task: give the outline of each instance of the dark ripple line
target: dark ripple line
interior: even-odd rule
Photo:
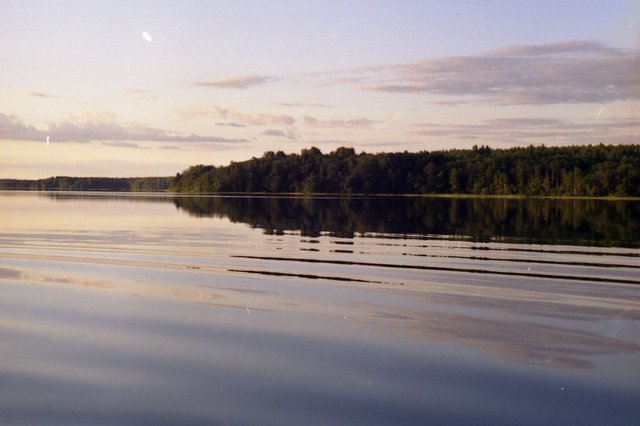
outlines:
[[[640,257],[640,254],[632,253],[608,252],[575,251],[571,250],[554,250],[532,249],[504,248],[493,248],[485,246],[479,246],[475,247],[470,247],[471,250],[503,251],[521,252],[534,253],[557,254],[566,254],[585,255],[608,256],[635,257]],[[456,247],[450,247],[453,248],[458,248]]]
[[[457,272],[480,274],[489,274],[535,278],[555,279],[579,281],[586,281],[608,283],[640,285],[640,281],[611,278],[561,275],[553,274],[525,273],[509,271],[500,271],[480,269],[457,268],[415,265],[381,264],[366,262],[360,262],[333,260],[311,259],[291,258],[260,256],[238,255],[233,255],[232,258],[239,258],[261,260],[288,261],[325,264],[346,265],[361,266],[382,267],[400,269],[412,269],[434,271]],[[269,275],[274,275],[279,274],[287,276],[296,276],[305,277],[304,274],[291,274],[263,271],[257,272]],[[347,280],[354,280],[346,278],[321,277],[326,279]],[[228,270],[234,272],[253,272],[255,271]],[[310,275],[311,278],[317,278],[317,276]]]
[[[616,240],[619,244],[603,244],[601,241],[589,239],[581,239],[553,240],[551,241],[543,239],[532,241],[526,237],[508,236],[485,236],[463,235],[451,234],[447,235],[433,234],[404,234],[382,233],[369,233],[365,232],[358,236],[360,238],[382,238],[392,240],[439,241],[465,242],[474,244],[489,243],[501,243],[531,245],[531,244],[564,245],[605,248],[609,247],[614,248],[624,248],[639,249],[638,242],[634,240],[628,241],[622,241]]]
[[[356,282],[376,284],[390,284],[380,281],[376,281],[352,278],[331,276],[325,276],[309,274],[300,274],[290,273],[271,271],[257,270],[237,269],[227,269],[228,272],[233,272],[248,273],[264,275],[275,276],[295,277],[299,278],[316,279],[323,279],[339,281]],[[256,258],[258,257],[245,256],[252,258]],[[235,257],[245,257],[243,256],[232,256]],[[401,286],[405,284],[400,283]]]
[[[636,265],[608,264],[606,263],[572,262],[568,262],[547,260],[519,259],[501,259],[485,257],[469,256],[438,255],[430,254],[424,254],[402,253],[402,255],[407,256],[441,258],[443,258],[489,261],[504,262],[529,263],[574,266],[596,267],[609,268],[627,268],[640,269],[640,266]]]
[[[603,252],[568,250],[553,250],[535,249],[513,248],[494,248],[486,246],[454,246],[432,245],[415,245],[401,244],[379,243],[373,243],[377,246],[402,247],[423,248],[450,249],[474,250],[483,251],[496,251],[519,252],[533,253],[554,254],[567,254],[584,255],[607,256],[634,257],[640,257],[640,253]],[[301,240],[301,242],[309,242],[307,241]]]

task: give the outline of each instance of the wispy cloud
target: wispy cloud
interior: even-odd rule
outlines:
[[[428,105],[447,106],[455,106],[464,105],[468,103],[468,101],[462,100],[447,101],[441,100],[437,100],[439,101],[434,101],[428,102]]]
[[[186,120],[209,118],[220,120],[215,122],[216,126],[243,128],[249,126],[285,125],[288,126],[294,125],[296,121],[292,116],[285,114],[255,113],[249,113],[240,111],[233,109],[214,106],[210,107],[204,106],[195,106],[197,107],[183,108],[176,110],[178,118]]]
[[[130,95],[134,95],[137,99],[150,100],[154,100],[158,98],[156,91],[151,89],[133,88],[124,89],[124,92]]]
[[[364,77],[334,77],[325,82],[324,85],[334,85],[349,84],[353,84],[360,83],[366,81]]]
[[[28,97],[47,98],[55,98],[59,96],[44,93],[35,91],[29,91],[31,92],[26,92],[24,95]]]
[[[361,118],[345,120],[339,119],[323,120],[319,120],[313,117],[309,116],[305,116],[304,121],[305,125],[313,127],[328,128],[361,129],[371,128],[375,122],[365,118]]]
[[[370,91],[416,94],[420,93],[433,95],[481,98],[483,102],[499,104],[521,104],[598,103],[640,98],[640,52],[612,48],[592,41],[571,41],[537,45],[517,45],[477,55],[428,59],[420,62],[365,68],[343,72],[342,77],[334,77],[326,83],[356,81],[355,86]]]
[[[333,108],[333,105],[325,104],[321,103],[305,102],[277,102],[273,104],[279,106],[302,108]]]
[[[119,141],[115,141],[113,142],[102,142],[103,145],[112,147],[123,148],[144,149],[149,149],[143,147],[138,144],[129,142]]]
[[[30,140],[34,141],[45,140],[48,136],[52,141],[61,142],[117,141],[144,141],[167,142],[200,142],[233,143],[246,142],[246,139],[231,139],[214,136],[205,136],[194,134],[186,135],[161,129],[136,126],[123,126],[115,121],[115,116],[111,113],[97,113],[73,117],[58,123],[47,123],[44,129],[38,129],[31,125],[24,123],[19,117],[0,113],[0,139],[23,140]]]
[[[524,141],[528,143],[550,143],[556,144],[569,143],[597,143],[601,142],[622,143],[640,143],[640,120],[633,118],[624,118],[605,120],[587,120],[579,122],[572,122],[552,118],[534,117],[524,117],[522,118],[503,118],[489,119],[477,124],[452,124],[420,123],[413,125],[422,129],[410,132],[411,134],[434,137],[443,137],[462,140],[471,140],[480,139],[490,141],[516,143]]]
[[[489,52],[485,55],[494,56],[541,56],[556,55],[568,53],[574,54],[582,52],[588,54],[595,53],[618,56],[621,50],[605,46],[598,42],[587,40],[572,40],[566,41],[536,45],[515,45],[497,49]]]
[[[289,129],[285,131],[274,129],[266,129],[262,134],[264,135],[277,137],[284,138],[291,140],[298,140],[299,136],[295,130],[296,129]]]
[[[376,148],[382,148],[383,151],[390,149],[387,147],[399,147],[399,149],[407,148],[408,147],[421,146],[424,144],[419,141],[388,141],[378,142],[364,141],[358,144],[361,146]]]
[[[485,120],[485,122],[491,125],[499,127],[536,127],[559,126],[567,125],[565,121],[551,118],[529,117],[522,117],[520,118],[498,118]]]
[[[216,118],[232,120],[232,122],[250,125],[292,125],[296,122],[294,118],[285,114],[278,115],[266,113],[244,113],[236,110],[217,107],[212,107],[211,112]]]
[[[211,114],[211,110],[206,106],[195,106],[193,107],[179,108],[175,111],[178,118],[182,120],[189,120],[205,118]]]
[[[216,122],[215,125],[217,126],[228,127],[241,128],[245,128],[248,127],[244,124],[232,122]]]
[[[190,83],[194,86],[225,89],[244,89],[269,83],[277,79],[272,76],[237,76],[235,77],[230,77],[218,79],[214,79],[206,81],[194,82]]]
[[[310,139],[307,141],[309,145],[313,146],[318,145],[325,145],[348,146],[352,146],[354,145],[354,141],[350,140],[342,139],[344,140],[338,139]]]

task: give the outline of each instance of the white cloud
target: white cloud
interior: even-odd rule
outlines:
[[[307,108],[305,107],[320,108],[332,108],[333,106],[328,104],[318,103],[308,102],[310,103],[304,102],[276,102],[275,105],[279,106],[292,107]]]
[[[323,128],[333,128],[356,129],[362,129],[371,128],[375,122],[365,118],[360,118],[345,120],[339,119],[323,120],[319,120],[313,117],[309,116],[304,116],[304,122],[307,126]]]
[[[470,96],[479,98],[484,102],[499,104],[522,104],[599,103],[619,100],[640,99],[640,52],[616,49],[591,41],[570,41],[537,45],[512,46],[478,55],[436,58],[413,63],[364,68],[343,72],[341,77],[334,77],[327,83],[355,81],[356,87],[372,91],[466,97]]]
[[[200,142],[233,143],[247,142],[245,139],[231,139],[214,136],[204,136],[193,134],[185,135],[156,128],[129,126],[124,126],[116,122],[114,113],[95,113],[79,116],[69,116],[67,121],[56,123],[47,123],[46,128],[40,130],[31,125],[25,124],[21,119],[14,115],[8,115],[0,113],[0,139],[23,140],[30,140],[34,141],[45,140],[49,136],[51,141],[62,142],[116,141],[144,141],[167,142]]]
[[[159,98],[155,90],[150,89],[134,88],[128,88],[123,91],[130,95],[135,96],[136,99],[145,100],[154,100]]]
[[[192,107],[180,108],[176,110],[176,114],[178,118],[182,120],[186,120],[201,119],[209,116],[211,113],[210,109],[206,106],[196,106]]]
[[[215,106],[211,109],[211,113],[217,118],[230,120],[236,124],[257,125],[292,125],[296,122],[294,118],[285,114],[278,115],[265,113],[244,113],[236,110],[220,108]]]
[[[124,148],[143,149],[148,149],[143,147],[138,144],[129,142],[119,141],[115,141],[111,142],[102,142],[103,145],[108,146],[120,148]]]
[[[528,143],[570,144],[625,143],[640,143],[640,120],[632,118],[625,118],[606,120],[587,120],[579,122],[573,122],[544,117],[525,117],[521,118],[499,118],[485,120],[479,124],[471,124],[447,125],[432,123],[414,124],[422,130],[411,131],[410,134],[432,137],[442,137],[463,140],[479,140],[500,142],[519,143],[524,141]]]
[[[255,86],[266,84],[276,80],[276,78],[272,76],[238,76],[236,77],[231,77],[211,80],[207,81],[194,82],[190,83],[194,86],[211,88],[234,89],[244,89]]]
[[[216,122],[215,125],[218,126],[226,127],[243,128],[248,127],[244,124],[232,122]]]

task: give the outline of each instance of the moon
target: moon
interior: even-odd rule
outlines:
[[[152,42],[152,38],[150,34],[146,31],[145,30],[142,34],[142,37],[148,42]]]

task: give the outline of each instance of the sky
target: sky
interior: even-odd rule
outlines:
[[[170,176],[194,164],[222,165],[261,156],[266,151],[296,152],[314,146],[327,153],[343,145],[360,152],[432,151],[486,145],[496,148],[536,145],[628,144],[640,142],[640,0],[494,1],[490,0],[350,1],[54,1],[2,0],[0,10],[0,178],[45,178],[51,176]]]

